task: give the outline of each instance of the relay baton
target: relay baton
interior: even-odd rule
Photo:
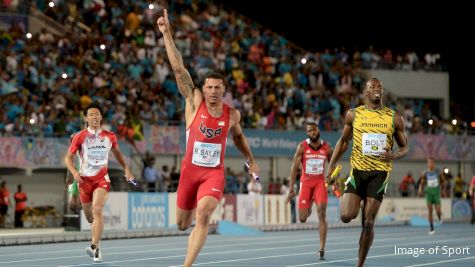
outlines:
[[[260,178],[258,174],[254,172],[251,173],[251,174],[254,179],[259,182],[260,182]],[[245,165],[246,171],[249,171],[250,166],[249,162],[246,162]]]

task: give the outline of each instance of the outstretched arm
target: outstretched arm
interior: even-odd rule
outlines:
[[[287,198],[287,202],[288,204],[291,200],[296,194],[294,190],[294,186],[298,172],[298,169],[302,160],[302,158],[304,151],[304,147],[300,144],[299,144],[294,155],[291,167],[291,171],[288,180],[289,178],[289,192]]]
[[[354,111],[350,109],[347,113],[345,117],[345,124],[340,138],[337,142],[329,163],[329,167],[327,171],[326,178],[327,183],[331,184],[331,175],[335,168],[336,164],[347,149],[352,136],[352,130],[353,126],[352,125],[354,117]]]
[[[187,102],[192,106],[194,111],[193,102],[194,86],[193,82],[189,73],[186,69],[184,65],[182,57],[175,45],[173,39],[170,28],[168,17],[168,13],[166,9],[164,11],[164,16],[160,17],[157,21],[158,26],[163,35],[166,49],[168,57],[176,78],[178,87],[180,92],[185,98]]]

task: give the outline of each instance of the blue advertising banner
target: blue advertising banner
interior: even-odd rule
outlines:
[[[308,137],[305,131],[286,131],[268,130],[242,129],[252,150],[254,155],[262,157],[269,156],[269,157],[284,156],[288,157],[293,155],[299,143]],[[333,147],[340,136],[340,134],[335,132],[321,132],[321,138]],[[226,155],[233,156],[237,156],[241,155],[235,146],[231,135],[227,138],[226,151]],[[183,127],[180,131],[180,137],[183,141],[179,143],[182,154],[185,150],[185,131]],[[348,156],[349,152],[347,152]]]
[[[143,229],[162,228],[168,227],[168,193],[128,193],[128,229],[131,230]]]

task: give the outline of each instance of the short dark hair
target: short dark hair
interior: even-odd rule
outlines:
[[[374,81],[379,82],[384,89],[384,86],[382,82],[377,78],[375,78],[373,77],[366,81],[364,88],[365,90],[369,84]]]
[[[89,109],[94,108],[98,109],[100,111],[101,117],[103,114],[103,110],[101,106],[97,103],[92,103],[90,104],[85,108],[83,112],[84,116],[87,116],[87,113]]]
[[[318,127],[317,123],[313,122],[307,122],[305,125],[305,127],[312,125],[318,128]]]
[[[204,86],[206,79],[210,79],[209,78],[213,79],[217,79],[222,80],[224,86],[226,86],[226,84],[225,77],[221,74],[217,72],[208,72],[204,77],[202,81],[202,86]]]
[[[217,72],[209,72],[211,73],[207,73],[204,79],[207,80],[205,79],[211,78],[215,79],[219,79],[223,80],[224,83],[224,76],[221,74]]]

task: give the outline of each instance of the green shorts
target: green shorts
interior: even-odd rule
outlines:
[[[440,191],[438,187],[436,188],[426,188],[425,193],[426,202],[429,204],[441,204]]]
[[[77,195],[79,194],[78,185],[76,181],[74,180],[72,184],[69,185],[69,189],[68,191],[70,195]]]

